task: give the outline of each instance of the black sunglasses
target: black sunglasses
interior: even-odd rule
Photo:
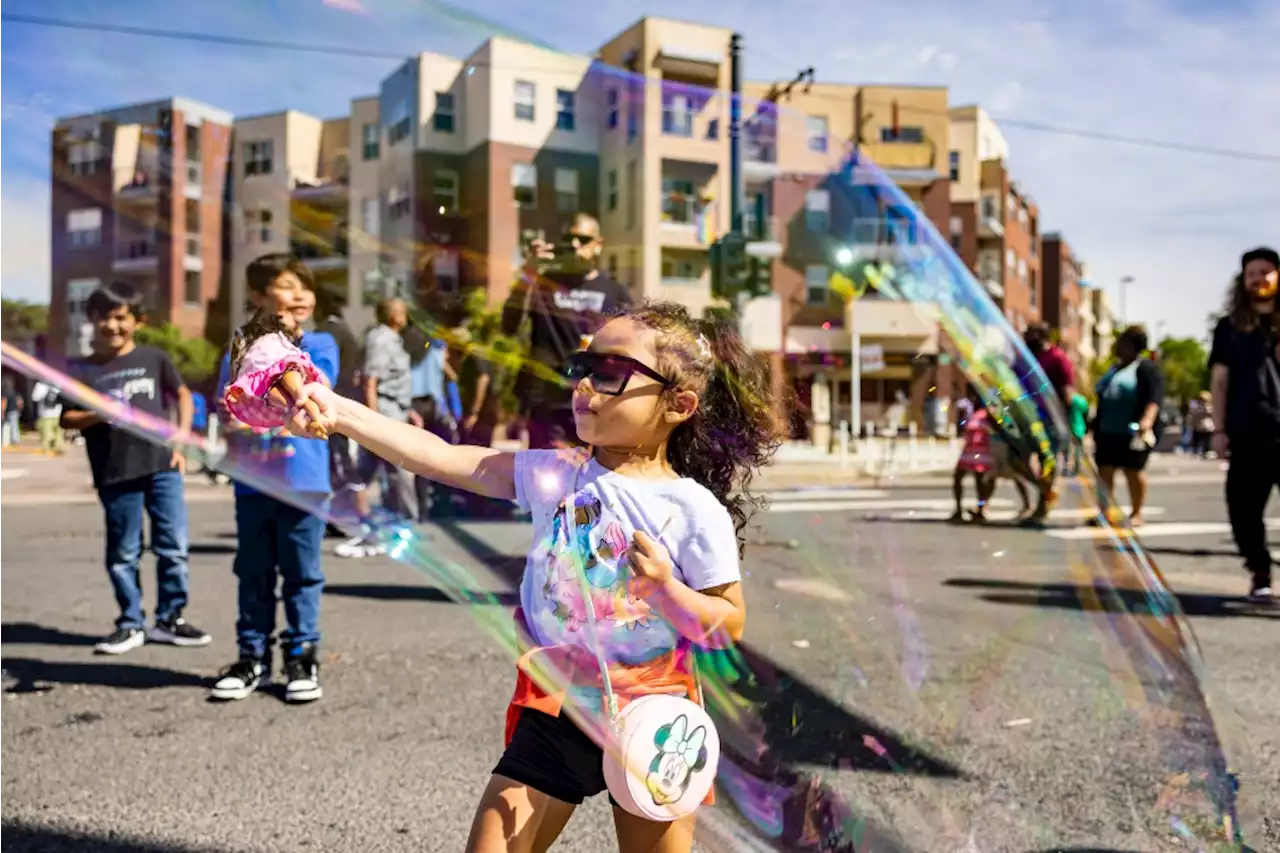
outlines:
[[[676,385],[655,370],[628,356],[583,351],[570,355],[564,373],[574,384],[589,376],[594,391],[616,397],[624,392],[629,380],[634,373],[639,373],[658,382],[664,390]]]

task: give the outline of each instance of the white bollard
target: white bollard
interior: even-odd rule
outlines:
[[[839,462],[841,469],[846,468],[848,463],[849,439],[849,425],[848,421],[843,420],[839,422],[839,441],[838,446]]]

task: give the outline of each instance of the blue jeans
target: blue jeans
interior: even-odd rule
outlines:
[[[106,532],[105,561],[120,611],[116,624],[118,628],[142,628],[145,623],[139,569],[142,546],[144,508],[151,521],[151,548],[156,557],[157,583],[156,621],[162,622],[179,614],[188,601],[188,534],[183,477],[177,470],[167,470],[150,475],[101,488],[98,493],[104,509]]]
[[[305,644],[319,643],[319,613],[324,581],[321,564],[321,552],[326,523],[322,518],[261,494],[237,494],[236,499],[237,551],[233,567],[238,584],[237,642],[241,655],[258,658],[265,656],[275,628],[277,574],[282,580],[282,595],[288,627],[281,635],[281,646],[286,656],[298,653]],[[328,496],[316,496],[317,505]]]

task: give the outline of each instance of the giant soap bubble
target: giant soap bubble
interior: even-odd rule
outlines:
[[[760,515],[743,567],[749,616],[745,642],[736,648],[700,650],[699,667],[722,747],[715,806],[699,811],[698,840],[711,850],[886,851],[1233,850],[1241,820],[1234,783],[1202,687],[1202,660],[1192,632],[1157,567],[1130,532],[1102,527],[1086,535],[1054,535],[1099,514],[1095,474],[1088,465],[1078,477],[1059,476],[1048,531],[1015,528],[1006,486],[989,503],[990,526],[936,527],[946,514],[933,500],[889,497],[887,516],[854,506],[821,511],[821,499],[779,498],[779,511]],[[554,239],[577,209],[595,213],[603,225],[606,265],[637,294],[719,311],[707,274],[708,243],[728,230],[728,132],[733,105],[729,94],[707,85],[705,58],[673,56],[664,79],[614,67],[629,62],[624,36],[596,61],[560,54],[502,36],[426,88],[456,92],[458,136],[471,140],[480,122],[465,98],[486,86],[500,111],[521,73],[538,81],[536,101],[502,132],[529,137],[528,170],[489,174],[494,188],[514,180],[513,198],[435,183],[417,172],[405,215],[388,216],[400,185],[377,186],[383,201],[377,229],[343,207],[285,186],[293,241],[312,261],[375,254],[386,274],[369,294],[409,297],[416,325],[435,338],[467,318],[467,295],[487,286],[495,304],[512,286],[520,240],[539,232]],[[893,151],[815,134],[804,115],[775,103],[743,98],[743,162],[747,191],[765,197],[762,220],[751,204],[745,227],[792,325],[823,329],[797,352],[773,361],[785,387],[820,372],[837,381],[854,369],[852,332],[872,346],[887,325],[914,329],[917,342],[895,354],[891,375],[957,396],[971,383],[1037,472],[1055,470],[1063,416],[1046,379],[1000,309],[921,210],[920,177],[882,171],[873,156]],[[425,532],[393,518],[357,518],[343,494],[316,503],[283,485],[268,436],[237,435],[213,442],[174,435],[169,424],[147,420],[6,345],[4,364],[61,386],[70,397],[157,441],[179,441],[233,478],[383,542],[392,557],[422,572],[449,597],[467,604],[492,640],[518,655],[509,616],[463,566],[435,558]],[[503,392],[522,363],[519,340],[501,337],[472,305],[471,343],[504,365]],[[437,116],[412,98],[406,146],[442,145]],[[499,30],[438,10],[424,13],[481,43]],[[573,716],[599,739],[607,729],[598,707],[574,707]],[[542,144],[577,154],[545,168],[533,149]],[[483,252],[469,243],[462,224],[483,222],[489,230]],[[381,116],[385,156],[402,156],[386,143],[391,116]],[[394,78],[387,78],[381,105],[391,107]],[[915,172],[935,170],[944,145]],[[885,446],[859,438],[852,453]],[[564,673],[547,671],[546,683],[564,683]],[[558,365],[525,365],[554,376]],[[462,823],[473,804],[457,803]]]

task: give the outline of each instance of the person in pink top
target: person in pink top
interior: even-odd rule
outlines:
[[[225,391],[224,401],[228,411],[240,422],[256,429],[277,429],[285,425],[299,392],[304,385],[322,380],[321,373],[299,346],[302,331],[292,313],[260,310],[236,333],[231,352],[231,371],[234,378]],[[323,426],[313,423],[311,430],[315,438],[328,438]]]
[[[985,522],[985,509],[986,479],[994,474],[994,459],[992,454],[990,426],[988,411],[978,401],[964,424],[962,451],[954,472],[953,493],[955,500],[955,511],[949,520],[953,523],[962,523],[965,519],[962,504],[965,478],[972,474],[979,497],[977,509],[971,516],[974,521]],[[966,398],[973,402],[976,395],[971,388]]]

